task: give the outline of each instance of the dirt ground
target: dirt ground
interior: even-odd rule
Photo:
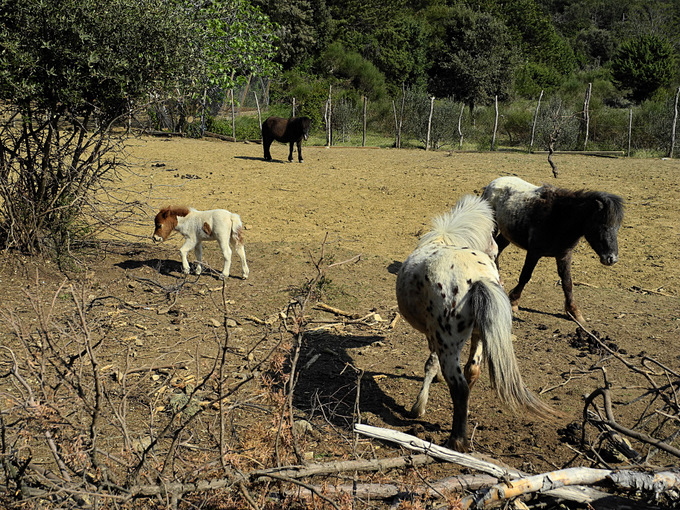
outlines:
[[[179,203],[200,209],[223,208],[240,214],[246,227],[246,249],[251,278],[240,280],[240,265],[235,254],[227,289],[228,315],[236,322],[230,341],[236,352],[233,363],[235,379],[268,348],[262,338],[276,339],[282,312],[317,274],[315,264],[324,253],[325,279],[315,292],[317,300],[365,320],[356,322],[310,305],[308,330],[300,357],[300,375],[295,397],[296,411],[321,431],[330,427],[344,438],[333,444],[317,438],[305,443],[306,453],[318,461],[351,458],[351,423],[359,411],[363,423],[405,431],[440,444],[446,440],[451,422],[451,400],[444,384],[433,385],[427,416],[416,421],[407,415],[419,389],[428,352],[425,339],[396,315],[395,281],[397,269],[429,227],[431,218],[449,209],[465,193],[481,194],[483,187],[496,177],[513,174],[536,184],[548,182],[567,188],[604,190],[625,198],[626,214],[619,236],[619,263],[606,268],[583,240],[575,252],[573,266],[576,299],[588,321],[585,327],[614,347],[622,359],[638,366],[645,355],[676,371],[680,369],[680,161],[559,155],[555,159],[561,174],[554,180],[545,155],[502,152],[477,154],[385,149],[303,147],[304,164],[286,162],[287,147],[274,143],[274,162],[263,162],[261,145],[210,140],[143,138],[128,143],[130,171],[116,187],[118,200],[143,200],[146,210],[109,235],[96,255],[82,256],[82,270],[69,273],[70,278],[88,283],[88,299],[102,304],[92,309],[92,314],[115,314],[115,327],[105,342],[106,362],[120,367],[130,349],[140,365],[199,359],[212,352],[221,316],[221,283],[214,272],[184,280],[179,262],[179,234],[160,245],[152,243],[153,215],[162,206]],[[644,381],[613,356],[586,345],[588,338],[563,314],[563,297],[553,259],[542,259],[524,293],[514,325],[516,355],[527,386],[569,417],[555,424],[513,414],[497,402],[485,369],[471,396],[469,423],[474,451],[535,474],[567,466],[591,465],[565,433],[568,423],[581,423],[585,396],[604,385],[600,366],[605,366],[614,395],[617,420],[632,427],[640,409],[623,404]],[[41,292],[48,296],[64,278],[53,265],[28,261],[22,266],[6,262],[0,274],[7,296],[3,305],[27,317],[31,314],[21,293],[28,284],[35,288],[37,268]],[[511,246],[501,256],[501,274],[508,289],[516,283],[525,254]],[[214,243],[205,245],[204,259],[211,267],[221,268],[222,259]],[[456,466],[442,465],[427,472],[433,480],[460,471]],[[396,446],[373,445],[370,455],[400,455]],[[164,290],[185,283],[172,302]],[[356,395],[357,370],[363,371],[359,399]],[[669,460],[659,455],[651,463],[666,464]]]

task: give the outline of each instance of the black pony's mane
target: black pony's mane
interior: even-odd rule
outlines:
[[[603,223],[609,226],[617,226],[622,223],[624,214],[624,201],[620,196],[610,193],[601,191],[583,190],[570,190],[553,186],[545,183],[541,188],[541,197],[548,207],[574,211],[584,207],[590,207],[595,203],[603,204],[597,215],[601,218]]]

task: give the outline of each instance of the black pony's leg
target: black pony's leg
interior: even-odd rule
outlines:
[[[272,159],[270,152],[270,147],[272,143],[273,140],[269,137],[263,136],[263,137],[264,159],[267,161],[271,161]]]
[[[297,143],[298,157],[300,163],[304,162],[303,161],[302,155],[301,152],[301,139],[296,142]]]
[[[502,234],[498,233],[494,238],[496,243],[498,247],[498,253],[495,260],[496,266],[499,269],[499,258],[502,252],[510,243]]]
[[[293,162],[293,154],[294,146],[295,142],[290,142],[289,147],[290,147],[288,160],[289,162]]]
[[[518,284],[509,294],[509,298],[514,311],[518,311],[518,303],[522,292],[527,283],[528,283],[540,257],[534,255],[530,252],[527,252],[524,265],[520,275]]]
[[[573,285],[571,273],[571,266],[572,252],[570,251],[561,257],[556,257],[557,268],[565,298],[565,311],[573,316],[579,323],[584,323],[584,319],[580,311],[576,305],[573,295]]]

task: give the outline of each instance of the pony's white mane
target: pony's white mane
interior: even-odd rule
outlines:
[[[493,233],[495,225],[492,209],[487,201],[475,195],[464,195],[450,211],[437,217],[432,220],[433,229],[421,237],[418,247],[433,243],[454,246],[466,247],[483,250],[489,246],[489,240]]]

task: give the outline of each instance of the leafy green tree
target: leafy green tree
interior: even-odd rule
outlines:
[[[388,87],[394,96],[404,83],[407,87],[424,91],[426,87],[426,70],[427,40],[426,31],[421,21],[414,17],[406,15],[387,20],[383,26],[378,28],[374,33],[376,48],[370,59],[384,74]]]
[[[667,40],[655,35],[642,35],[622,43],[612,63],[612,71],[614,78],[622,89],[631,89],[631,98],[635,101],[642,101],[649,98],[660,88],[670,85],[676,71],[675,56],[672,46]]]
[[[427,23],[433,28],[430,34],[430,46],[428,51],[429,71],[429,92],[439,97],[453,96],[457,100],[464,101],[473,110],[475,105],[489,102],[496,96],[502,99],[508,96],[517,60],[517,50],[513,48],[510,33],[506,25],[490,14],[476,11],[461,5],[448,8],[430,8],[426,14]]]
[[[308,66],[327,46],[330,34],[331,15],[325,0],[289,0],[285,2],[278,0],[257,0],[257,3],[276,25],[275,33],[277,37],[277,49],[275,58],[283,67],[285,71],[301,66]]]
[[[0,244],[5,248],[14,247],[30,253],[49,251],[58,254],[66,252],[73,241],[82,236],[93,223],[85,221],[83,210],[92,205],[93,193],[117,167],[124,138],[111,136],[114,123],[137,108],[145,105],[151,96],[167,98],[179,89],[192,94],[210,85],[230,85],[239,73],[267,70],[271,51],[270,34],[258,32],[267,28],[267,20],[242,0],[217,0],[197,7],[191,0],[0,0],[0,106],[3,123],[0,127]]]
[[[336,78],[343,86],[352,88],[373,100],[380,100],[386,95],[385,80],[384,75],[378,70],[376,66],[355,52],[346,50],[341,43],[330,44],[322,56],[321,61],[326,68],[327,73]]]

